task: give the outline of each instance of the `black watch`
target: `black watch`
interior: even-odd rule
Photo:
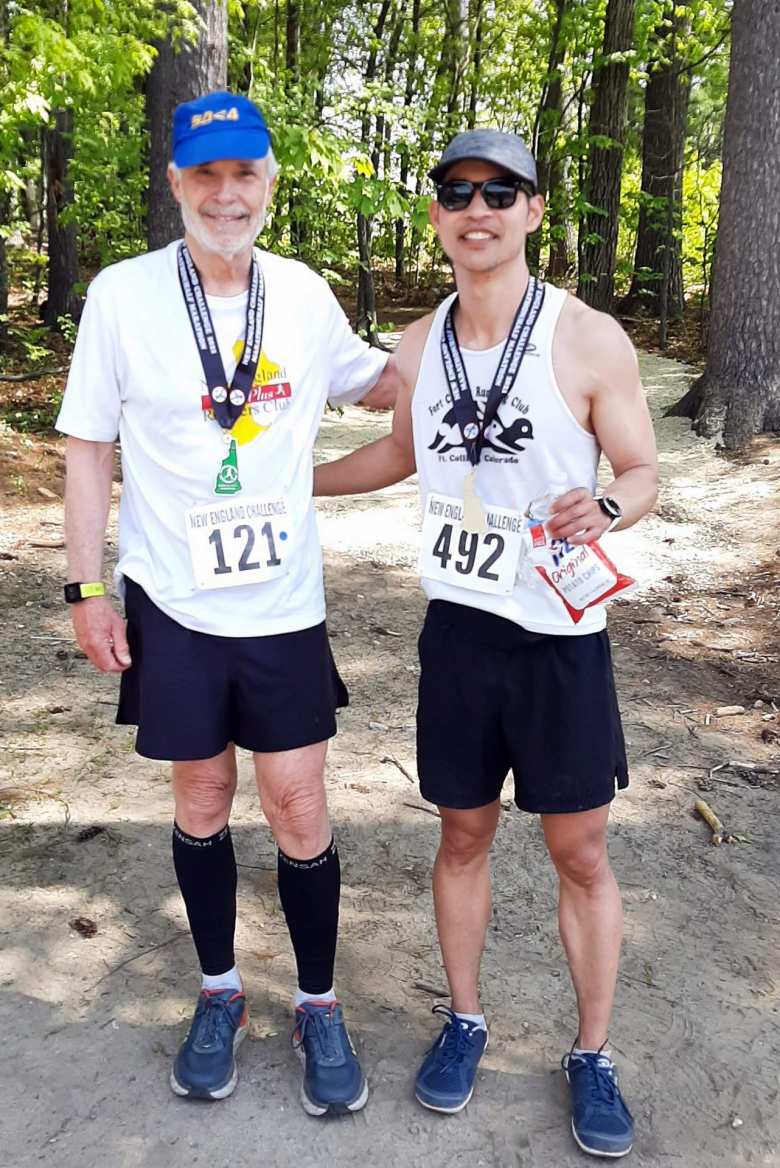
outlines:
[[[66,602],[70,604],[79,602],[86,599],[97,596],[104,596],[106,593],[105,585],[101,582],[90,583],[74,582],[69,582],[64,585],[64,598]]]
[[[622,508],[618,502],[612,497],[605,495],[595,498],[602,512],[612,521],[616,521],[622,518],[623,512]]]

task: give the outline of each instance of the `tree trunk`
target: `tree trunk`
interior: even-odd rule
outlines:
[[[567,185],[566,172],[567,160],[557,156],[553,161],[550,171],[548,198],[549,255],[545,277],[553,283],[565,280],[571,267],[570,248],[570,233],[573,240],[573,232],[567,212]]]
[[[178,52],[174,52],[169,38],[156,44],[158,55],[148,77],[145,89],[146,109],[150,140],[147,228],[148,248],[152,250],[165,246],[182,234],[180,211],[168,187],[167,166],[171,156],[171,125],[174,108],[179,104],[215,90],[225,89],[227,81],[227,0],[191,0],[203,22],[201,34],[196,42],[183,45]]]
[[[582,265],[579,274],[577,295],[593,307],[606,311],[612,308],[622,169],[627,106],[628,62],[620,57],[632,48],[635,0],[608,0],[603,48],[604,61],[594,72],[594,100],[589,123],[590,148],[585,196],[590,208],[584,218],[584,236],[581,247]],[[599,145],[591,140],[596,137],[609,138],[610,145]]]
[[[660,314],[662,294],[665,295],[668,319],[677,319],[682,316],[684,305],[680,228],[682,209],[682,183],[690,83],[690,72],[681,70],[678,49],[689,28],[689,19],[685,16],[680,26],[679,4],[666,12],[667,23],[657,31],[657,54],[662,63],[654,66],[649,73],[645,93],[641,197],[633,276],[629,292],[621,303],[621,311],[631,312],[642,306],[654,317]]]
[[[473,19],[474,28],[472,42],[472,60],[469,93],[469,104],[466,119],[466,127],[470,130],[475,129],[482,68],[484,28],[483,27],[483,0],[474,0],[474,8],[470,14]]]
[[[415,85],[417,73],[416,69],[420,16],[421,0],[413,0],[409,47],[407,55],[404,99],[406,109],[411,106],[415,91]],[[405,222],[402,217],[395,221],[395,276],[396,284],[401,285],[406,278],[405,249]],[[400,160],[400,186],[402,194],[406,195],[408,191],[409,167],[409,147],[404,144],[401,149]]]
[[[356,224],[359,259],[359,267],[355,319],[355,330],[372,343],[377,343],[376,301],[371,249],[373,226],[370,218],[358,211]],[[383,0],[373,31],[373,35],[364,77],[366,83],[371,84],[376,78],[379,51],[392,0]],[[371,143],[371,115],[367,105],[361,120],[361,141],[367,152]],[[379,160],[379,152],[375,148],[372,152],[375,170]]]
[[[301,4],[296,0],[287,0],[286,9],[285,40],[285,95],[292,100],[300,84],[301,74],[300,64]],[[297,181],[291,178],[289,182],[288,195],[288,213],[290,241],[296,256],[303,257],[307,239],[307,226],[299,208],[299,187]]]
[[[7,318],[9,293],[6,244],[4,232],[0,231],[0,353],[5,352],[8,338],[8,322]],[[9,226],[10,210],[11,206],[8,192],[2,191],[0,195],[0,229]]]
[[[732,43],[723,150],[723,176],[712,288],[712,308],[706,364],[703,377],[671,412],[695,418],[696,430],[705,437],[721,433],[727,450],[742,450],[759,431],[780,431],[780,267],[776,242],[780,239],[780,202],[777,198],[777,175],[780,171],[780,87],[777,83],[777,62],[780,58],[780,17],[777,6],[761,0],[735,0],[732,17]]]
[[[44,324],[55,328],[61,316],[70,315],[76,320],[79,315],[80,304],[73,287],[78,279],[78,259],[76,225],[72,222],[63,222],[63,216],[72,203],[72,193],[68,171],[68,166],[72,151],[73,114],[71,110],[57,110],[45,132],[45,145],[47,186],[48,294],[43,313]]]
[[[373,277],[371,248],[372,224],[370,218],[358,214],[357,225],[357,235],[359,259],[359,268],[355,330],[372,343],[377,343],[375,286]]]
[[[549,191],[555,147],[562,117],[562,87],[561,68],[566,54],[566,43],[562,33],[563,19],[571,0],[553,0],[554,6],[553,22],[551,29],[547,72],[537,113],[532,142],[532,146],[537,166],[538,190],[546,199]],[[534,271],[538,269],[542,234],[538,231],[528,239],[528,261]]]
[[[446,124],[450,135],[457,133],[462,127],[460,107],[466,73],[468,57],[468,0],[447,0],[447,29],[446,40],[450,82],[446,105]]]

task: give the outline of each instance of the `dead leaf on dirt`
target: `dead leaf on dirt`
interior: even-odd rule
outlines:
[[[403,634],[380,625],[374,625],[370,627],[369,631],[376,634],[393,637],[401,637]]]
[[[69,921],[69,926],[80,935],[85,938],[90,938],[97,934],[98,928],[96,922],[86,917],[80,916]]]
[[[715,715],[719,717],[724,717],[741,715],[745,713],[745,707],[740,705],[730,705],[715,708]]]
[[[59,496],[55,492],[44,486],[37,486],[37,492],[42,498],[50,500],[58,500]]]
[[[412,982],[412,988],[436,997],[447,997],[449,992],[422,982]]]
[[[77,842],[85,842],[105,832],[106,828],[101,825],[91,825],[78,832],[75,838]]]

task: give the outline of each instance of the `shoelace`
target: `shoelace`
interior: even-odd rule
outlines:
[[[197,1040],[200,1045],[211,1046],[215,1044],[220,1035],[220,1023],[225,1022],[229,1025],[230,1029],[234,1029],[233,1024],[227,1009],[228,1003],[216,995],[205,993],[201,999],[203,1006],[197,1033]]]
[[[612,1061],[604,1056],[592,1057],[586,1057],[579,1055],[571,1055],[571,1060],[579,1060],[583,1065],[583,1071],[587,1076],[588,1093],[593,1102],[602,1102],[612,1105],[618,1097],[617,1082],[614,1074]]]
[[[300,1023],[293,1034],[292,1043],[294,1048],[298,1049],[303,1043],[306,1032],[313,1027],[314,1031],[313,1037],[318,1049],[318,1054],[325,1059],[331,1059],[339,1055],[339,1048],[336,1039],[336,1029],[333,1025],[334,1010],[332,1008],[326,1011],[302,1011]]]
[[[444,1059],[444,1065],[441,1069],[446,1071],[460,1063],[469,1050],[472,1031],[460,1021],[451,1009],[443,1005],[436,1005],[431,1012],[443,1014],[448,1018],[448,1023],[445,1028],[443,1042],[440,1037],[437,1041],[440,1052]]]

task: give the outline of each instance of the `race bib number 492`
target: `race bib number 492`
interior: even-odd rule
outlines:
[[[225,503],[217,501],[190,509],[184,514],[195,583],[199,589],[223,588],[268,581],[287,573],[291,529],[285,497],[245,497]]]
[[[426,499],[422,530],[422,545],[420,559],[420,575],[458,587],[482,592],[507,595],[512,592],[523,539],[524,520],[520,512],[485,504],[487,530],[482,534],[463,531],[463,499],[432,493]]]

